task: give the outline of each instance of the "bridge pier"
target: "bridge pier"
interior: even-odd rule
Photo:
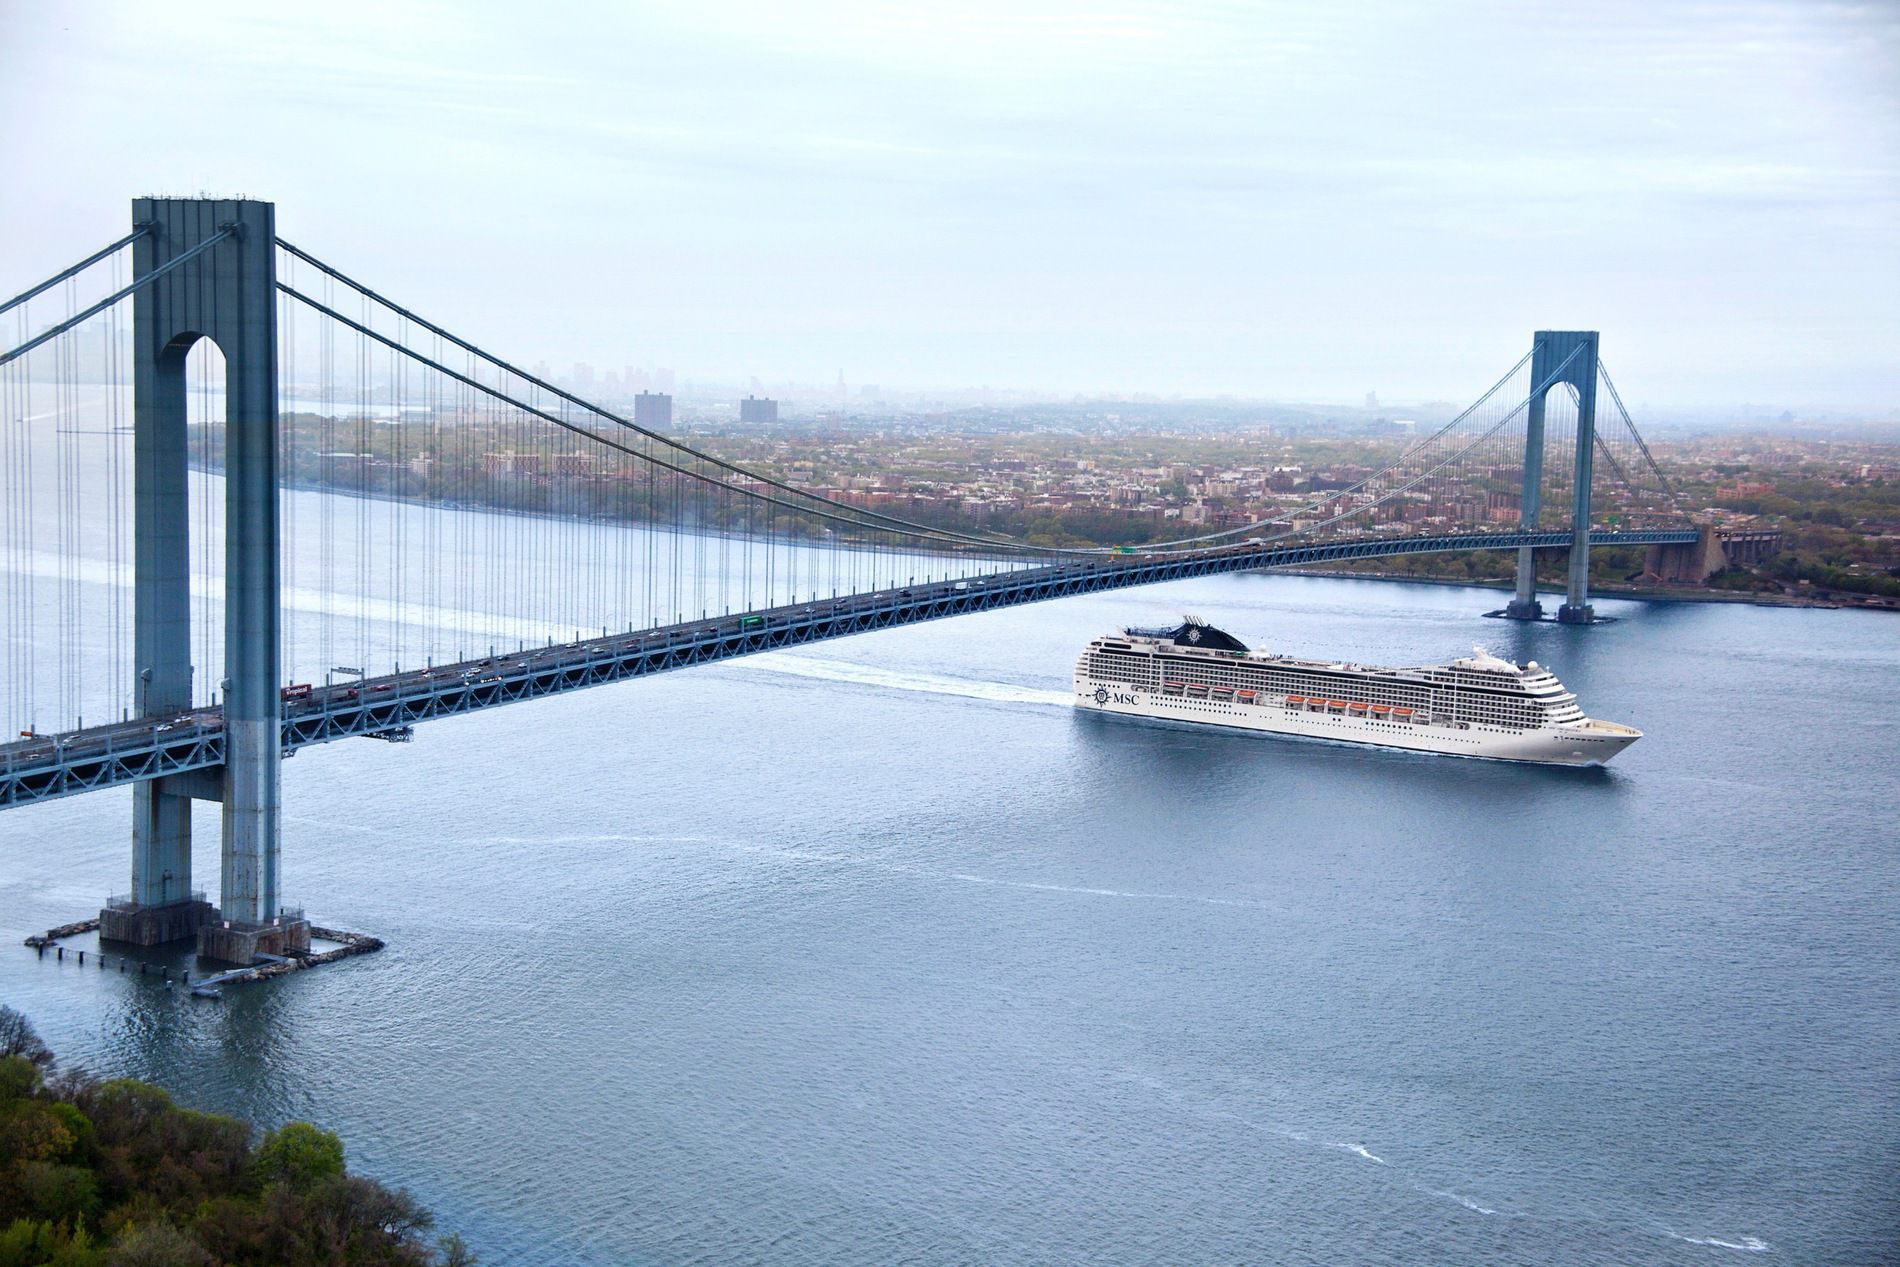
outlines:
[[[1595,431],[1594,421],[1598,359],[1598,333],[1593,331],[1539,331],[1535,333],[1531,367],[1532,394],[1527,411],[1525,455],[1520,510],[1520,529],[1535,532],[1540,509],[1547,393],[1566,383],[1576,390],[1578,401],[1570,553],[1566,598],[1556,617],[1564,624],[1593,624],[1594,612],[1588,601],[1589,531]],[[1515,596],[1501,614],[1511,619],[1542,620],[1544,611],[1536,596],[1535,556],[1532,547],[1519,547]]]
[[[134,310],[135,634],[141,714],[160,726],[192,708],[186,358],[200,338],[213,341],[225,356],[225,491],[224,765],[218,779],[149,779],[135,789],[132,894],[101,912],[101,934],[146,944],[197,935],[200,953],[248,964],[261,949],[278,946],[308,945],[307,924],[281,908],[278,884],[280,790],[278,415],[274,206],[249,200],[137,199],[133,220],[149,229],[134,246],[134,281],[189,251],[214,243],[136,293]],[[221,888],[216,912],[191,890],[191,798],[222,802]]]

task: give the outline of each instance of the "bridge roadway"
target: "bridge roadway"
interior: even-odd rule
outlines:
[[[402,737],[418,722],[652,674],[884,628],[1055,598],[1235,571],[1458,550],[1568,547],[1569,531],[1531,533],[1454,533],[1436,537],[1348,540],[1319,545],[1273,546],[1255,542],[1179,555],[1114,555],[795,604],[314,688],[309,697],[283,703],[283,752],[353,736]],[[202,799],[219,800],[224,744],[222,708],[208,706],[165,720],[143,719],[0,744],[0,809],[156,778],[173,780],[174,791]],[[1698,539],[1694,529],[1592,533],[1592,545],[1687,544]]]

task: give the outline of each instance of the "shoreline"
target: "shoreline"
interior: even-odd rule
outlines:
[[[1591,586],[1591,595],[1639,601],[1667,603],[1722,603],[1824,610],[1900,611],[1900,605],[1770,593],[1645,587],[1616,583]],[[1512,592],[1515,587],[1513,581],[1493,579],[1464,579],[1381,572],[1366,572],[1300,567],[1262,569],[1274,574],[1457,587]],[[1562,594],[1563,585],[1554,582],[1548,589],[1540,584],[1540,593]]]

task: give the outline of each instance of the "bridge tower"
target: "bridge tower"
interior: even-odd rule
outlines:
[[[149,945],[197,935],[200,954],[246,964],[263,952],[307,947],[308,927],[281,911],[279,891],[280,790],[278,410],[274,205],[259,201],[143,198],[133,202],[133,222],[148,229],[134,245],[134,281],[202,245],[213,243],[137,292],[134,303],[134,638],[140,715],[160,723],[192,707],[186,357],[199,339],[211,339],[225,357],[225,680],[218,685],[224,712],[225,765],[220,769],[147,781],[135,786],[131,894],[102,912],[102,935]],[[190,800],[222,803],[221,884],[217,911],[193,895]]]
[[[1589,526],[1594,449],[1596,384],[1598,376],[1598,331],[1538,331],[1534,337],[1531,373],[1534,394],[1529,402],[1519,523],[1527,531],[1535,530],[1540,509],[1547,392],[1569,383],[1579,397],[1567,597],[1557,616],[1562,623],[1591,624],[1595,616],[1588,602]],[[1533,547],[1522,546],[1518,552],[1516,593],[1504,612],[1513,619],[1541,620],[1543,609],[1537,598]]]

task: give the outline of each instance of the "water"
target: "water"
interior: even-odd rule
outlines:
[[[386,936],[385,953],[198,1002],[135,979],[36,960],[18,937],[89,911],[127,879],[129,794],[102,793],[0,815],[0,996],[23,1008],[67,1061],[164,1083],[188,1103],[272,1123],[303,1116],[340,1131],[356,1168],[408,1186],[492,1263],[1870,1263],[1893,1260],[1900,1217],[1900,899],[1891,782],[1900,750],[1900,625],[1878,614],[1601,603],[1622,622],[1589,630],[1483,621],[1490,592],[1247,575],[1080,599],[899,630],[432,724],[408,747],[345,741],[287,763],[286,890],[318,919]],[[1444,660],[1476,643],[1554,667],[1592,712],[1649,735],[1604,772],[1548,770],[1173,729],[1077,715],[1065,703],[1069,670],[1086,639],[1123,623],[1163,624],[1184,607],[1272,648],[1387,663]],[[197,867],[215,882],[217,829],[205,815]]]

